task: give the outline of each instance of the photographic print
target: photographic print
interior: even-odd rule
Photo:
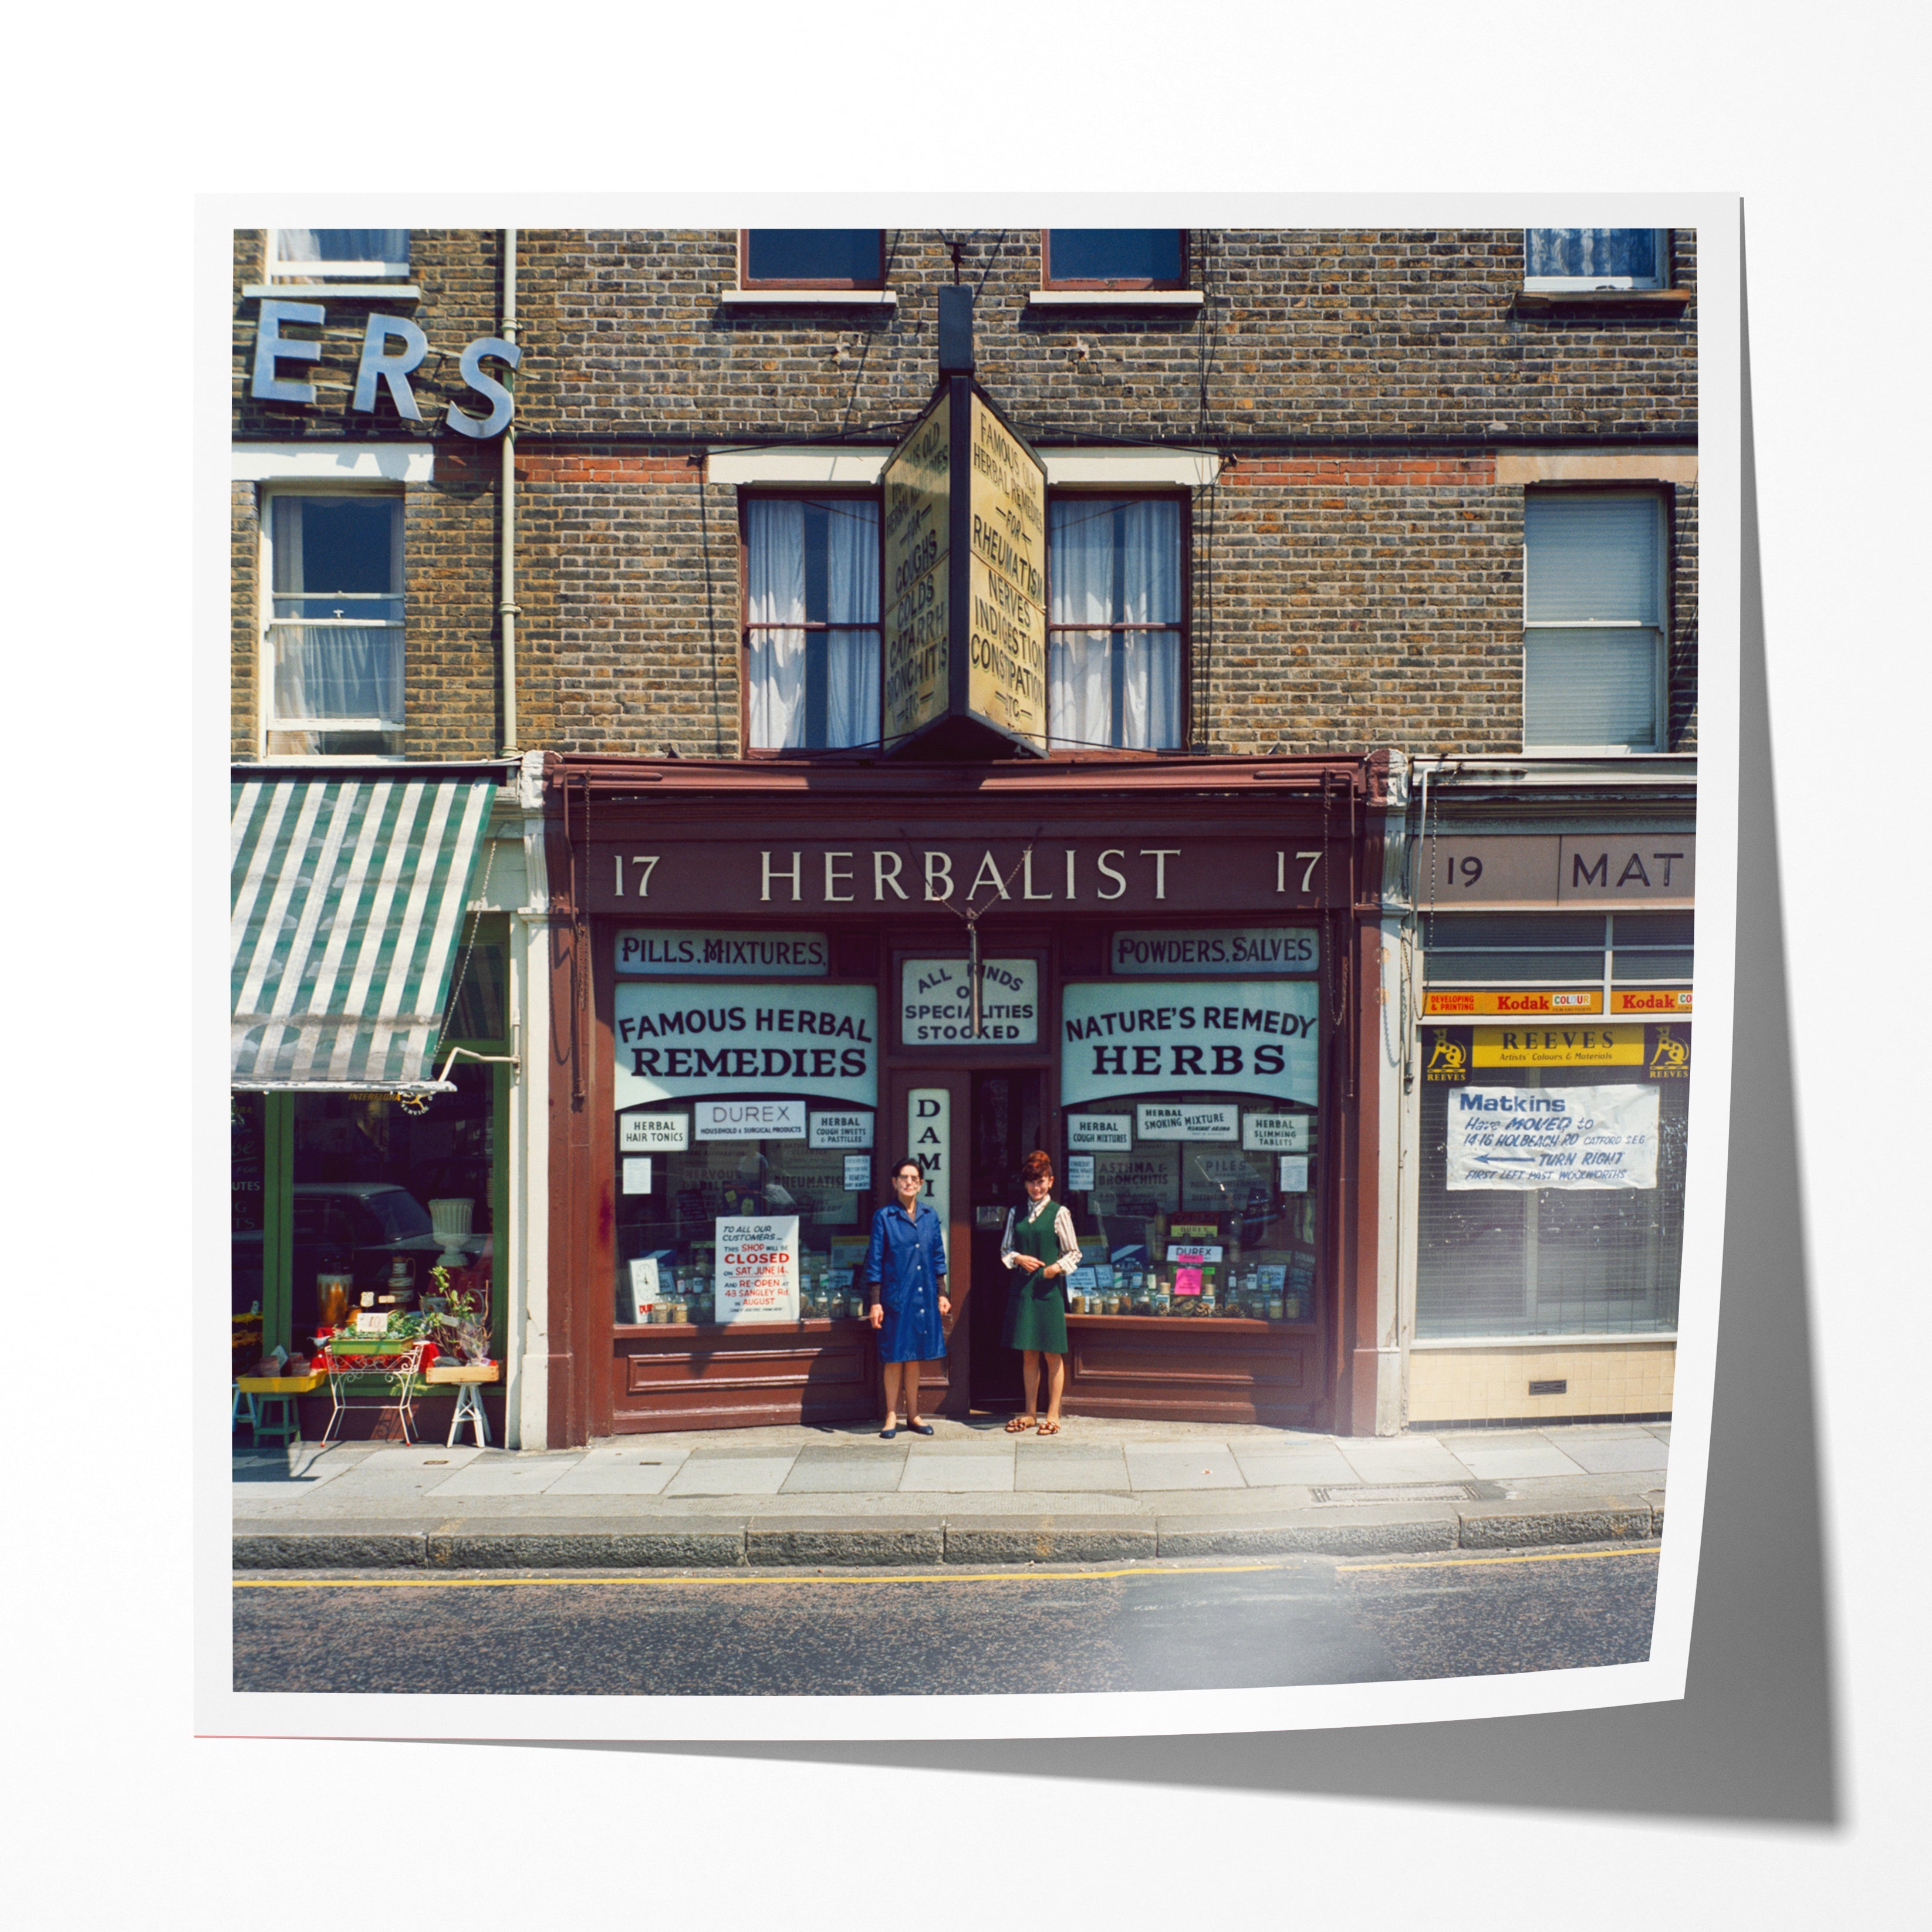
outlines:
[[[334,1734],[650,1737],[1061,1734],[1370,1724],[1681,1696],[1701,1528],[1730,1094],[1737,687],[1737,204],[1723,196],[989,200],[983,226],[808,226],[878,204],[711,196],[671,203],[506,200],[494,225],[452,225],[434,199],[203,204],[208,274],[226,274],[228,515],[230,1422],[226,1678],[200,1685],[205,1729]],[[411,226],[276,226],[374,214]]]

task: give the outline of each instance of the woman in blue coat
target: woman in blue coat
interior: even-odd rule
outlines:
[[[908,1157],[896,1165],[891,1177],[896,1204],[880,1209],[874,1217],[866,1267],[871,1324],[878,1331],[886,1412],[881,1436],[890,1440],[896,1435],[902,1399],[908,1430],[925,1436],[934,1432],[918,1417],[920,1378],[926,1363],[944,1358],[946,1352],[942,1319],[950,1314],[950,1302],[944,1292],[946,1262],[940,1222],[934,1210],[920,1201],[923,1174],[916,1161]]]

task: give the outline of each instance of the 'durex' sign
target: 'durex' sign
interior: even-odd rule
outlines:
[[[373,414],[379,382],[386,385],[398,415],[414,422],[424,420],[407,378],[428,353],[429,343],[421,328],[406,317],[373,313],[368,317],[350,409]],[[278,374],[279,362],[317,362],[322,351],[320,342],[281,334],[285,324],[322,328],[327,313],[320,303],[264,298],[260,302],[250,394],[254,399],[308,405],[316,401],[315,386]],[[490,404],[488,414],[478,418],[450,402],[445,409],[446,427],[472,440],[494,437],[508,425],[514,400],[508,388],[481,368],[484,357],[499,360],[514,370],[521,361],[519,346],[501,337],[484,337],[468,342],[460,353],[458,364],[464,383]]]

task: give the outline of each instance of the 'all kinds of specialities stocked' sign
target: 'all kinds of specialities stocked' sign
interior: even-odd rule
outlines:
[[[970,962],[962,958],[906,959],[901,968],[900,1036],[907,1045],[995,1043],[1034,1044],[1039,1039],[1039,970],[1036,961],[1028,958],[982,960],[979,1032],[974,1033]]]

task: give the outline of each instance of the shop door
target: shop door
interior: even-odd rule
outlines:
[[[970,1076],[970,1166],[972,1292],[968,1320],[970,1332],[970,1400],[974,1409],[1018,1409],[1023,1398],[1020,1354],[1002,1343],[1008,1274],[1000,1264],[1000,1250],[1006,1211],[1024,1198],[1018,1170],[1027,1154],[1042,1145],[1042,1072],[1036,1069],[1016,1072],[976,1071]]]
[[[968,1232],[974,1219],[965,1178],[971,1078],[956,1070],[926,1071],[901,1069],[891,1073],[874,1174],[876,1205],[891,1204],[890,1166],[906,1154],[920,1161],[923,1176],[922,1199],[939,1214],[944,1230],[950,1315],[945,1322],[948,1351],[946,1359],[928,1366],[921,1384],[921,1411],[963,1417],[968,1413],[971,1352],[970,1312],[975,1276]]]

